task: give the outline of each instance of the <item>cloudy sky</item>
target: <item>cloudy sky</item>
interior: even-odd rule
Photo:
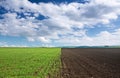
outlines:
[[[0,0],[0,46],[92,46],[111,45],[120,45],[120,0]]]

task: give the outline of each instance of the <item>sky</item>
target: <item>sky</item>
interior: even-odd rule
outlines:
[[[72,46],[103,46],[108,45],[113,46],[120,45],[120,0],[0,0],[0,47],[43,47]]]

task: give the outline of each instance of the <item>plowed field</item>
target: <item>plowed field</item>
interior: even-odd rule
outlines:
[[[61,75],[62,77],[60,78],[120,78],[120,49],[111,49],[113,48],[109,49],[105,48],[104,49],[100,48],[95,48],[97,49],[91,48],[84,48],[86,49],[82,48],[83,49],[77,48],[64,48],[63,47],[61,56],[62,64]]]

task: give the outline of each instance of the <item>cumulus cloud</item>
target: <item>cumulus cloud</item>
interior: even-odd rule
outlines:
[[[69,38],[65,37],[61,39],[60,39],[56,42],[65,44],[65,46],[71,45],[70,46],[74,45],[79,46],[79,45],[86,46],[86,45],[89,46],[97,46],[102,45],[100,46],[109,45],[119,45],[120,41],[120,35],[119,37],[120,33],[120,29],[116,29],[115,31],[111,33],[107,31],[102,31],[98,34],[96,35],[98,36],[91,37],[86,35],[86,36],[78,38],[73,38],[75,37]]]
[[[0,2],[0,7],[2,7],[9,12],[0,15],[4,19],[0,19],[0,33],[1,35],[10,36],[21,36],[25,37],[29,41],[39,41],[45,43],[57,42],[60,43],[66,43],[74,45],[74,42],[78,43],[79,41],[79,45],[85,45],[87,44],[92,45],[93,43],[97,45],[106,44],[118,44],[119,40],[118,42],[119,37],[116,37],[119,35],[119,30],[117,30],[113,33],[111,33],[107,31],[102,31],[95,37],[90,37],[86,35],[86,27],[90,28],[96,25],[97,24],[102,24],[105,26],[111,22],[111,20],[116,20],[120,14],[120,1],[118,0],[109,0],[111,1],[105,0],[88,0],[91,2],[85,4],[74,2],[68,4],[66,3],[57,4],[49,3],[33,3],[27,0],[4,0]],[[109,42],[111,38],[113,41],[114,39],[113,43]],[[78,29],[79,30],[74,30],[74,28]],[[104,44],[104,41],[108,41],[106,42]]]

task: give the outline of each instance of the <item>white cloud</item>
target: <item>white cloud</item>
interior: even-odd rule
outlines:
[[[67,4],[59,4],[59,5],[51,3],[40,3],[38,4],[29,2],[28,0],[4,0],[0,2],[0,6],[4,7],[5,9],[9,11],[8,13],[1,15],[4,19],[1,19],[0,22],[0,33],[1,35],[12,36],[20,36],[27,37],[25,38],[29,40],[27,41],[39,41],[45,43],[49,43],[53,40],[56,40],[53,42],[56,42],[70,44],[74,45],[76,43],[80,43],[77,45],[93,45],[93,42],[95,45],[110,44],[118,44],[119,41],[117,40],[119,39],[118,35],[120,35],[118,30],[117,30],[113,33],[112,33],[105,31],[101,31],[101,33],[96,36],[98,37],[89,37],[86,35],[86,31],[85,27],[92,27],[96,25],[97,24],[104,24],[104,26],[105,26],[111,22],[111,20],[116,20],[120,14],[120,1],[118,0],[109,0],[111,1],[105,0],[90,0],[90,2],[88,3],[83,4],[75,2],[74,2]],[[40,18],[39,15],[46,17],[46,19],[40,20],[35,18]],[[77,32],[73,31],[73,27],[80,29],[81,30],[75,31]],[[110,41],[111,38],[113,41],[113,43],[111,42]],[[64,37],[62,37],[58,36],[60,35]],[[20,14],[22,13],[23,15]],[[104,42],[105,40],[105,44]]]
[[[27,37],[28,41],[32,42],[37,41],[39,41],[45,43],[50,43],[51,42],[48,38],[44,37],[39,36],[41,37],[36,36],[38,37]]]
[[[42,44],[41,47],[56,47],[56,46],[48,44]]]
[[[17,45],[13,44],[9,44],[9,43],[4,41],[0,41],[0,47],[31,47],[27,45],[23,45],[15,44]]]
[[[1,43],[0,41],[0,46],[8,44],[7,43],[2,41]]]
[[[25,45],[6,45],[8,44],[0,46],[1,47],[29,47]]]
[[[119,32],[120,29],[118,29],[112,33],[106,31],[102,31],[100,34],[99,33],[97,37],[93,38],[97,45],[100,45],[98,44],[103,45],[120,45],[119,42],[120,44],[120,39],[119,34],[120,36],[120,30]],[[116,33],[117,33],[117,34],[116,35]]]
[[[102,31],[98,34],[96,34],[98,35],[93,37],[85,36],[80,38],[76,38],[72,37],[74,38],[69,38],[69,39],[66,37],[63,38],[58,40],[57,42],[60,43],[66,44],[68,46],[69,45],[73,46],[72,45],[80,46],[79,45],[85,46],[85,45],[90,46],[94,46],[98,45],[96,46],[103,45],[101,46],[108,45],[120,45],[120,29],[116,29],[115,31],[111,33],[107,31]]]
[[[35,39],[31,37],[27,37],[28,41],[32,42],[36,40]]]
[[[49,40],[44,37],[38,37],[38,40],[45,43],[49,43],[51,41]]]

